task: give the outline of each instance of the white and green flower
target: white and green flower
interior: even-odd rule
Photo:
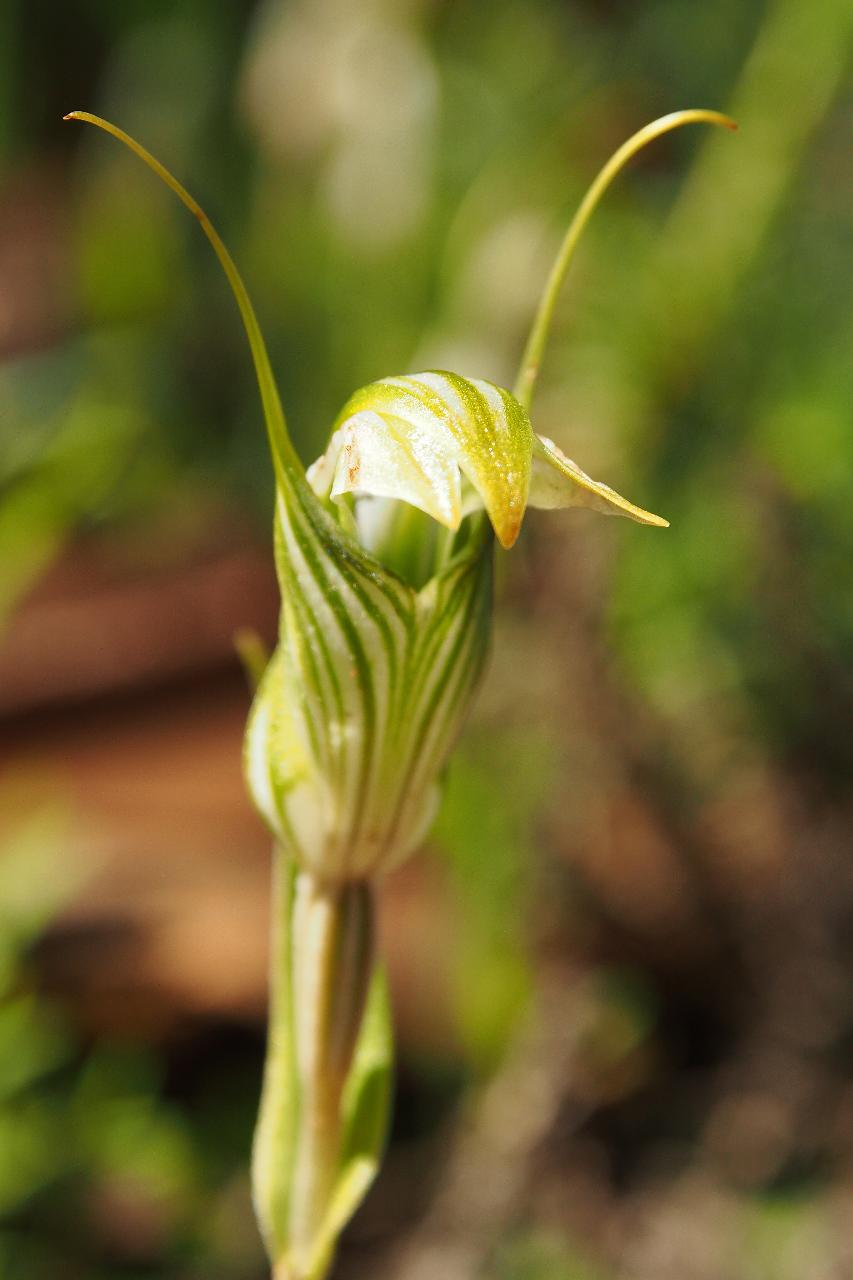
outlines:
[[[257,688],[245,742],[248,788],[277,841],[270,1037],[253,1172],[256,1209],[277,1280],[318,1280],[325,1275],[337,1236],[361,1198],[379,1163],[388,1103],[392,1043],[383,982],[374,956],[373,891],[377,879],[417,848],[435,811],[441,772],[464,720],[484,665],[489,642],[494,541],[509,549],[517,539],[527,508],[587,507],[658,527],[668,524],[591,478],[530,424],[529,407],[557,295],[583,227],[610,180],[645,142],[686,122],[732,123],[718,113],[691,110],[665,117],[637,133],[605,165],[571,223],[536,316],[514,391],[442,370],[382,379],[355,393],[339,415],[324,454],[306,472],[293,449],[255,313],[233,261],[200,207],[158,161],[118,128],[84,112],[71,113],[112,133],[146,162],[193,212],[214,247],[240,308],[255,364],[276,477],[274,545],[282,601],[278,643]]]
[[[418,845],[435,810],[438,777],[466,712],[486,655],[491,577],[491,538],[483,511],[504,548],[514,544],[527,506],[592,506],[660,526],[666,523],[587,477],[551,443],[536,436],[522,405],[504,388],[441,371],[381,380],[354,395],[343,410],[326,452],[306,473],[316,502],[302,484],[278,490],[275,547],[283,600],[280,642],[258,692],[247,737],[247,774],[253,796],[278,837],[303,868],[328,881],[360,879],[385,872]]]

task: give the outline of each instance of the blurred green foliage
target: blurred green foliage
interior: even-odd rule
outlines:
[[[537,892],[535,848],[536,818],[545,803],[554,778],[553,743],[531,732],[470,740],[452,762],[434,837],[453,867],[453,901],[465,926],[457,934],[457,953],[453,959],[455,1015],[460,1036],[474,1072],[488,1074],[499,1061],[530,995],[531,906]]]
[[[558,1236],[537,1233],[518,1236],[510,1241],[498,1255],[493,1273],[496,1280],[605,1280],[605,1273],[582,1258]]]
[[[324,0],[241,3],[6,0],[0,14],[0,624],[67,543],[84,531],[148,530],[179,512],[203,511],[211,491],[252,509],[265,532],[271,483],[256,391],[234,308],[198,229],[117,146],[58,118],[73,107],[108,115],[158,153],[204,203],[243,269],[263,322],[294,434],[306,461],[319,454],[336,411],[354,388],[389,373],[436,365],[509,383],[547,266],[569,212],[607,153],[642,122],[677,106],[718,106],[739,118],[738,138],[678,134],[642,158],[610,194],[582,247],[550,349],[533,421],[583,465],[673,521],[668,535],[587,524],[574,550],[602,541],[590,608],[604,630],[615,677],[666,745],[667,784],[689,824],[706,796],[754,762],[849,802],[853,761],[851,424],[853,315],[850,308],[851,7],[848,0],[598,3],[593,0],[495,0],[494,4]],[[214,1097],[195,1116],[165,1097],[157,1054],[82,1043],[59,1009],[42,1001],[28,980],[28,949],[61,903],[38,851],[62,846],[61,831],[32,830],[2,861],[0,957],[0,1193],[0,1277],[155,1275],[257,1275],[260,1263],[248,1214],[243,1167],[254,1084],[227,1124]],[[536,981],[530,962],[539,895],[536,816],[554,792],[574,726],[537,729],[495,716],[455,766],[438,831],[466,921],[454,965],[455,1014],[473,1078],[493,1069]],[[820,1210],[809,1197],[745,1204],[741,1225],[753,1276],[806,1274],[789,1259],[821,1257]],[[654,1000],[602,969],[591,1055],[618,1056],[655,1031]],[[599,1276],[550,1234],[509,1238],[494,1266],[500,1280]],[[94,1219],[127,1202],[146,1204],[162,1262],[96,1256]],[[546,554],[566,577],[573,569],[531,519],[531,552],[507,587],[512,612],[517,580]],[[548,607],[563,624],[560,579],[548,578]],[[529,626],[521,665],[541,661]],[[570,830],[578,801],[568,793],[559,802]]]

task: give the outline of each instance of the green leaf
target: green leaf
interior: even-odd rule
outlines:
[[[343,1134],[339,1173],[326,1218],[319,1234],[308,1280],[324,1275],[337,1238],[362,1201],[377,1173],[385,1147],[392,1092],[393,1052],[393,1035],[386,977],[382,968],[377,968],[373,977],[363,1022],[350,1072],[342,1095],[342,1124]]]
[[[272,1000],[261,1103],[252,1152],[252,1179],[254,1208],[270,1258],[278,1257],[285,1249],[291,1177],[297,1144],[300,1091],[293,1027],[293,994],[291,940],[295,871],[293,863],[277,850],[274,859],[271,963]]]
[[[294,1217],[298,1189],[300,1151],[315,1118],[311,1110],[311,1086],[303,1078],[307,1053],[310,1058],[311,1036],[319,1030],[311,1007],[307,1021],[299,1013],[299,1005],[311,987],[310,974],[300,968],[300,957],[294,954],[294,938],[316,942],[318,938],[303,934],[298,918],[298,874],[292,861],[279,851],[276,857],[270,1031],[261,1107],[253,1153],[253,1182],[255,1207],[270,1258],[275,1262],[294,1266],[301,1280],[325,1275],[338,1235],[357,1208],[377,1172],[385,1142],[390,1102],[393,1059],[391,1021],[385,975],[374,967],[351,1059],[341,1091],[335,1126],[340,1137],[336,1164],[327,1197],[307,1237],[299,1234]],[[314,960],[322,960],[324,948],[308,946],[300,956],[310,968]],[[327,974],[337,994],[351,972],[349,968]],[[336,1017],[332,1026],[318,1033],[323,1044],[327,1033],[335,1034],[341,1027]],[[337,956],[353,957],[346,946]]]

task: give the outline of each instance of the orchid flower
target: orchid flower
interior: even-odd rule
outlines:
[[[547,283],[513,391],[441,370],[384,378],[354,393],[334,424],[326,451],[306,472],[293,449],[257,317],[233,260],[200,206],[159,162],[118,127],[86,112],[69,114],[108,131],[148,164],[195,215],[217,254],[242,315],[257,375],[275,473],[274,549],[282,602],[278,644],[258,684],[246,737],[245,764],[249,791],[276,839],[270,1025],[263,1094],[253,1156],[253,1198],[276,1280],[320,1280],[328,1272],[336,1241],[376,1172],[383,1147],[390,1091],[391,1034],[384,980],[375,953],[375,890],[378,879],[418,847],[436,810],[441,775],[483,670],[490,632],[493,547],[516,542],[527,508],[587,507],[663,528],[668,523],[591,478],[531,425],[530,405],[556,300],[580,235],[603,192],[627,161],[651,139],[689,122],[735,126],[716,111],[692,110],[666,116],[633,135],[605,165],[577,210]]]

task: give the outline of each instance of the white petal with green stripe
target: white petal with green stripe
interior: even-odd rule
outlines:
[[[510,547],[517,537],[527,499],[532,460],[533,434],[528,415],[509,392],[491,383],[436,370],[416,375],[385,378],[356,392],[343,409],[328,452],[308,475],[317,488],[336,498],[347,493],[392,497],[411,503],[450,529],[457,529],[464,515],[474,506],[484,507],[503,546]],[[473,501],[464,491],[467,487],[477,495]]]
[[[280,641],[256,695],[246,739],[246,769],[251,792],[270,824],[301,865],[325,879],[355,879],[380,873],[408,854],[422,836],[434,809],[437,779],[470,702],[487,648],[491,577],[489,539],[482,534],[419,593],[352,548],[333,529],[338,554],[329,557],[318,529],[317,512],[279,497],[276,516],[277,561],[282,591]]]

